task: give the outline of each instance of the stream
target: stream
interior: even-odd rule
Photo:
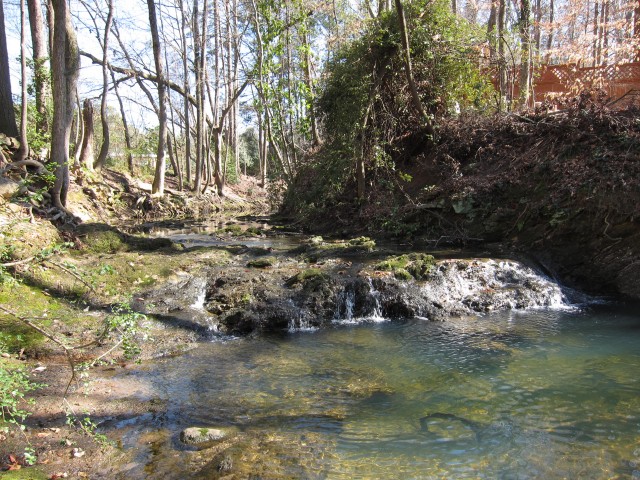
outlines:
[[[122,447],[134,457],[121,478],[326,478],[330,479],[531,478],[640,478],[640,316],[637,307],[598,303],[590,306],[498,311],[436,323],[419,318],[389,320],[378,316],[334,322],[329,328],[290,331],[246,337],[217,336],[181,356],[154,360],[115,374],[140,386],[139,400],[157,399],[167,404],[163,412],[107,421],[102,428],[116,428],[122,435]],[[223,447],[198,450],[180,443],[180,431],[190,427],[235,427],[238,434]]]

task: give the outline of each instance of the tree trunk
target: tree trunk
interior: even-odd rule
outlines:
[[[499,71],[500,108],[501,112],[508,108],[508,90],[507,67],[505,47],[506,14],[506,0],[497,0],[499,1],[497,13],[497,43]]]
[[[29,149],[27,135],[27,106],[28,102],[27,85],[27,70],[26,25],[26,15],[25,0],[20,0],[21,35],[21,108],[20,137],[20,147],[15,157],[15,161],[22,161],[27,158]]]
[[[190,106],[188,96],[190,85],[189,79],[190,73],[188,66],[186,31],[186,14],[184,8],[183,0],[179,0],[179,6],[181,13],[181,46],[183,50],[182,55],[183,77],[183,87],[186,94],[184,97],[184,104],[183,108],[184,122],[185,150],[185,174],[184,181],[188,188],[191,181],[191,139],[190,116]]]
[[[530,21],[531,9],[530,0],[521,0],[520,17],[519,25],[521,45],[521,59],[519,83],[520,90],[519,93],[519,102],[521,107],[525,109],[528,104],[530,95],[531,73],[531,49],[530,26]]]
[[[75,94],[80,62],[77,42],[66,0],[52,0],[55,19],[51,62],[52,70],[53,89],[56,93],[54,97],[54,112],[52,129],[51,160],[56,164],[55,181],[51,193],[53,205],[61,209],[65,209],[69,182],[69,140],[73,119]]]
[[[38,117],[36,121],[36,127],[38,132],[44,135],[48,130],[48,116],[46,106],[46,100],[48,96],[48,87],[49,77],[46,65],[48,54],[44,29],[44,19],[40,0],[27,0],[31,33],[34,67],[35,100]]]
[[[48,30],[48,46],[49,58],[53,60],[54,29],[55,23],[55,15],[53,1],[55,0],[47,0],[46,9],[46,18]]]
[[[547,49],[546,62],[548,63],[550,62],[551,54],[550,52],[553,44],[554,28],[553,21],[554,23],[554,19],[555,0],[550,0],[549,7],[549,23],[550,25],[547,40]]]
[[[183,186],[182,173],[179,164],[175,155],[174,154],[174,147],[172,139],[172,135],[167,135],[167,148],[171,164],[175,175],[178,181],[178,190],[182,191]]]
[[[204,54],[201,42],[198,14],[198,2],[196,1],[193,8],[193,34],[194,64],[196,88],[196,158],[194,186],[194,191],[197,192],[201,190],[205,157],[204,150],[204,73],[202,70],[202,58]]]
[[[92,103],[90,99],[85,99],[83,103],[82,116],[84,128],[84,132],[79,160],[80,165],[84,165],[89,170],[93,170],[94,162],[94,130],[93,115],[94,111]]]
[[[103,44],[103,63],[102,67],[103,87],[100,114],[101,112],[102,136],[102,143],[100,151],[95,163],[94,168],[102,168],[105,164],[109,152],[110,142],[110,135],[107,114],[107,102],[109,73],[108,62],[108,45],[110,32],[113,19],[113,0],[108,0],[108,10],[107,19],[105,24],[105,28]]]
[[[8,53],[7,46],[5,28],[5,23],[3,5],[3,0],[0,0],[0,132],[11,137],[17,137],[19,132],[16,123],[11,87]]]
[[[159,80],[157,84],[158,93],[159,115],[159,124],[157,154],[155,172],[152,188],[152,194],[156,194],[160,196],[164,195],[165,166],[166,167],[165,149],[167,133],[166,91],[164,77],[164,73],[157,21],[155,4],[154,0],[147,0],[154,59],[156,70],[156,74]]]
[[[126,149],[127,149],[126,155],[127,157],[127,165],[129,173],[133,176],[135,175],[135,171],[133,159],[132,148],[131,136],[126,116],[122,99],[118,88],[118,84],[115,80],[115,76],[112,70],[111,75],[114,86],[114,91],[116,95],[118,102],[122,120],[123,125]]]
[[[420,119],[424,124],[426,131],[429,136],[433,137],[434,131],[432,123],[427,116],[422,104],[413,76],[411,60],[410,47],[408,32],[404,11],[401,0],[395,0],[395,4],[398,17],[404,56],[404,62],[405,72],[411,95],[414,108]]]

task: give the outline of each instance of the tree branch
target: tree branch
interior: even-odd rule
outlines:
[[[107,66],[115,72],[135,78],[142,78],[151,82],[158,83],[159,80],[157,75],[134,69],[119,67],[108,63]],[[196,101],[194,97],[184,91],[183,87],[165,78],[163,82],[166,86],[175,92],[187,98],[192,105],[196,106]],[[79,54],[91,60],[93,64],[102,66],[104,64],[103,60],[87,52],[81,50]]]

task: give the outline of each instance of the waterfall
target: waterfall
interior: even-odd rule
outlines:
[[[336,305],[336,309],[334,315],[334,321],[337,322],[342,321],[351,322],[353,319],[353,315],[355,303],[355,291],[346,289],[341,290],[338,294]]]
[[[293,300],[289,299],[288,302],[291,306],[297,310],[297,315],[294,317],[292,316],[289,321],[287,329],[289,333],[300,332],[310,332],[317,331],[318,327],[313,325],[310,321],[311,316],[304,310],[299,308],[294,304]]]
[[[205,300],[206,302],[207,282],[203,277],[198,279],[194,278],[192,282],[192,288],[197,289],[197,293],[198,292],[194,301],[189,307],[196,310],[204,310]]]
[[[366,277],[366,282],[363,286],[362,279],[346,285],[338,293],[336,301],[336,306],[333,319],[334,323],[347,324],[351,324],[386,321],[387,319],[383,317],[381,304],[380,293],[375,287],[370,277]]]
[[[373,284],[371,277],[366,277],[369,285],[369,294],[372,301],[373,307],[372,313],[369,318],[374,321],[381,321],[385,320],[382,315],[382,311],[380,297],[380,293]]]
[[[519,262],[508,260],[474,259],[472,260],[446,260],[439,262],[436,270],[422,288],[423,295],[444,305],[463,305],[473,311],[480,312],[501,309],[530,309],[543,308],[562,309],[573,308],[559,285],[531,268]]]

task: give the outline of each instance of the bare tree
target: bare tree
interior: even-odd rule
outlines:
[[[20,147],[16,155],[15,161],[23,161],[28,155],[29,149],[27,135],[27,107],[28,103],[27,90],[27,65],[26,60],[27,56],[26,39],[26,13],[25,0],[20,0],[21,35],[20,33],[21,43],[21,82],[22,86],[21,91],[21,111],[20,134]]]
[[[3,0],[0,0],[0,133],[13,137],[18,137],[18,131],[16,123],[11,90],[11,83],[8,56],[5,27]]]
[[[51,159],[56,164],[55,181],[51,191],[53,206],[65,209],[69,182],[69,140],[73,119],[75,94],[80,62],[77,41],[66,0],[52,0],[55,19],[51,61],[53,86],[55,92],[54,99],[54,110],[52,130]]]
[[[158,141],[155,173],[152,188],[152,194],[164,195],[164,190],[166,159],[167,118],[166,105],[166,86],[164,80],[164,72],[162,55],[158,29],[156,9],[154,0],[147,0],[150,26],[156,74],[158,78],[157,87],[158,93],[159,115]]]
[[[40,0],[27,0],[31,33],[34,68],[35,100],[38,117],[36,121],[37,130],[41,133],[48,132],[48,115],[46,107],[46,101],[49,91],[48,87],[49,83],[49,72],[47,71],[46,62],[48,58],[47,45],[44,29],[44,19]]]
[[[103,87],[101,103],[101,107],[102,141],[101,149],[94,165],[95,168],[102,168],[106,162],[109,151],[110,143],[110,138],[109,125],[107,115],[107,99],[109,82],[108,51],[109,38],[113,17],[113,0],[108,0],[108,10],[102,45],[103,51],[103,63],[102,67]]]

